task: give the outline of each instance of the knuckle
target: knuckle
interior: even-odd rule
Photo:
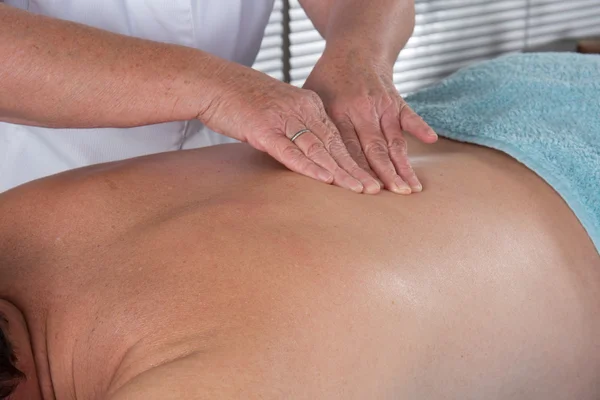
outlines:
[[[412,172],[413,170],[412,166],[409,161],[408,159],[404,159],[404,161],[399,164],[399,169],[402,171],[408,172]]]
[[[362,152],[362,148],[361,144],[359,140],[355,138],[349,138],[344,140],[346,147],[351,154],[357,154],[361,152]]]
[[[314,104],[321,106],[323,106],[323,103],[321,98],[316,92],[312,91],[309,92],[309,97]]]
[[[384,142],[380,141],[373,141],[365,145],[364,151],[366,156],[370,158],[384,158],[389,155],[387,146]]]
[[[333,114],[332,117],[333,122],[338,129],[343,130],[354,130],[354,126],[350,119],[346,113],[340,113],[336,114]]]
[[[420,118],[410,107],[406,102],[404,102],[400,105],[399,114],[402,119],[409,118]]]
[[[397,139],[393,139],[388,145],[389,152],[392,154],[405,155],[407,152],[407,144],[405,140]]]
[[[348,154],[346,145],[344,144],[342,140],[335,140],[331,142],[330,147],[330,151],[333,153],[344,155]]]
[[[399,169],[406,170],[412,170],[412,167],[407,157],[403,157],[399,159],[397,163]]]
[[[345,155],[347,152],[347,147],[341,137],[337,135],[330,135],[324,139],[325,146],[331,154],[341,155]]]
[[[348,121],[349,123],[349,118],[347,113],[346,110],[338,106],[332,106],[329,111],[329,113],[331,117],[336,123],[339,121]]]
[[[266,150],[270,148],[266,145],[268,143],[263,140],[264,139],[258,138],[253,138],[251,137],[247,139],[247,143],[249,144],[256,149],[263,152],[268,151]]]
[[[282,158],[291,162],[297,161],[300,157],[301,156],[301,152],[298,147],[294,146],[287,146],[285,147],[284,147],[281,153]]]
[[[273,149],[274,147],[274,141],[272,135],[266,134],[261,134],[259,135],[253,136],[249,136],[248,141],[252,146],[259,148],[259,147],[265,149]]]
[[[322,136],[321,135],[321,139],[323,143],[327,148],[332,144],[338,139],[340,139],[340,137],[336,130],[333,129],[332,130],[330,126],[326,126]]]
[[[320,96],[316,92],[305,90],[305,95],[301,98],[300,105],[301,109],[305,110],[310,118],[323,122],[328,119],[324,104]]]
[[[355,108],[360,109],[372,109],[375,104],[375,100],[373,96],[367,95],[365,96],[361,96],[355,99],[354,98],[353,104]]]
[[[396,105],[397,103],[396,99],[388,94],[386,93],[381,96],[380,100],[381,106],[383,109],[387,109],[392,107]]]
[[[414,171],[407,157],[398,157],[400,158],[395,158],[395,162],[396,166],[399,171],[400,172],[404,174],[410,174]]]
[[[355,163],[351,164],[353,165],[349,168],[348,172],[353,176],[359,176],[362,172],[366,171],[366,168],[364,164],[355,162]]]
[[[415,175],[413,170],[409,163],[408,165],[400,165],[398,168],[399,171],[398,171],[403,177],[407,178],[411,177]]]
[[[328,118],[325,118],[323,122],[323,123],[328,131],[341,138],[340,133],[340,126],[339,126],[332,120]],[[341,126],[344,127],[344,125]]]
[[[324,145],[321,143],[317,142],[312,144],[307,148],[305,155],[306,153],[306,156],[312,159],[323,155],[326,151]]]
[[[396,169],[389,167],[385,167],[387,168],[384,168],[380,171],[379,176],[381,178],[385,181],[389,180],[389,181],[393,180],[397,173]]]
[[[316,92],[309,90],[304,90],[302,98],[301,97],[302,105],[312,107],[316,107],[323,108],[323,103],[320,97]]]
[[[251,133],[249,133],[248,137],[255,137],[257,141],[259,141],[265,145],[269,147],[273,147],[277,146],[278,138],[283,135],[282,130],[278,125],[267,126],[265,127],[256,125],[247,130]]]

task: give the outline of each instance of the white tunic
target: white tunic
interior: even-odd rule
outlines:
[[[274,0],[4,0],[5,4],[49,16],[77,22],[118,33],[162,42],[179,44],[197,48],[230,60],[250,66],[256,57]],[[182,121],[125,129],[110,128],[96,129],[52,129],[24,126],[0,122],[0,192],[28,181],[70,169],[92,164],[111,161],[160,152],[213,145],[233,140],[210,131],[197,121]]]

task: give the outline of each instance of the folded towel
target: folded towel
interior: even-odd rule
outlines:
[[[406,97],[410,106],[442,136],[459,141],[477,144],[503,151],[533,170],[559,193],[580,220],[600,254],[600,56],[569,53],[531,53],[505,56],[465,68],[432,87]]]

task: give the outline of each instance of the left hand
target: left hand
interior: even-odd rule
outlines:
[[[381,181],[388,190],[401,194],[408,194],[422,191],[422,186],[410,164],[407,153],[407,144],[403,134],[404,130],[426,144],[437,141],[437,135],[407,104],[401,97],[395,88],[392,77],[392,66],[363,58],[350,52],[346,57],[332,57],[325,53],[315,67],[304,84],[304,88],[315,91],[321,98],[330,117],[337,127],[350,154],[359,165]]]

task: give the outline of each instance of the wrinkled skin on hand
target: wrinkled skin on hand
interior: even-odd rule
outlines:
[[[355,51],[338,57],[329,56],[326,52],[317,64],[305,83],[304,88],[312,90],[320,95],[329,116],[338,129],[350,154],[360,167],[381,180],[387,189],[402,194],[422,191],[422,186],[410,164],[407,153],[407,145],[402,132],[406,132],[426,143],[434,143],[437,139],[437,135],[407,104],[398,93],[393,83],[393,67],[377,60],[367,59]]]
[[[315,92],[295,87],[277,80],[265,74],[231,62],[223,70],[215,72],[215,78],[218,82],[217,87],[222,88],[221,92],[211,96],[213,101],[199,113],[199,119],[213,130],[251,145],[258,150],[266,152],[291,170],[321,181],[359,192],[370,193],[378,193],[381,188],[377,180],[357,164],[348,152],[339,132],[326,113],[321,99]],[[306,128],[310,130],[299,137],[294,142],[290,141],[294,134]]]

